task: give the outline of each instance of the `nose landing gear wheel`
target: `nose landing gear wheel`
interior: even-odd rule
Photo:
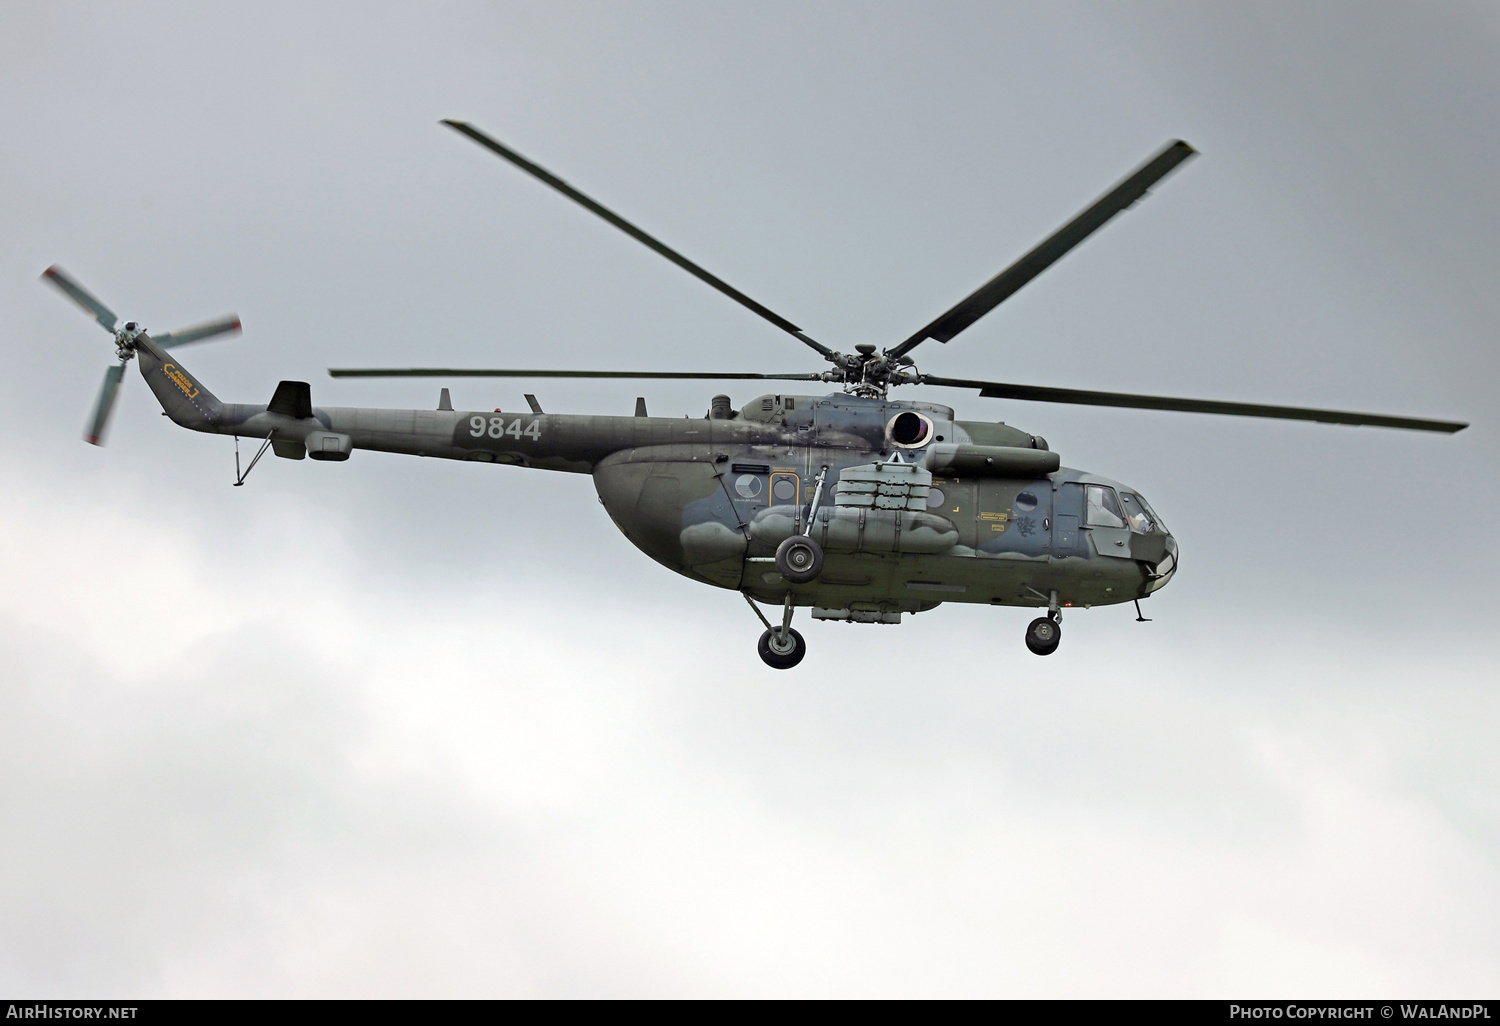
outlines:
[[[820,546],[810,538],[800,535],[794,535],[784,540],[778,547],[775,556],[775,565],[782,576],[792,583],[798,584],[812,582],[820,574],[824,561],[823,553]]]
[[[795,629],[787,628],[784,637],[771,630],[765,631],[759,639],[758,648],[759,655],[768,666],[778,669],[789,669],[800,663],[806,653],[807,646],[802,636]]]
[[[1061,633],[1060,624],[1048,617],[1041,617],[1031,622],[1026,631],[1025,642],[1028,649],[1033,653],[1040,656],[1049,655],[1056,651],[1060,643]]]

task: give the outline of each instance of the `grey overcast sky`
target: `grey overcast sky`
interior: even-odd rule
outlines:
[[[1492,3],[553,3],[0,5],[0,482],[0,992],[41,996],[830,995],[1146,996],[1494,994],[1500,987],[1500,797],[1496,395],[1500,320],[1500,9]],[[437,124],[467,117],[837,347],[898,341],[998,270],[1170,138],[1187,138],[1204,155],[954,343],[922,350],[925,371],[1041,384],[1338,407],[1472,420],[1457,437],[983,400],[936,388],[926,397],[1045,435],[1065,461],[1139,486],[1183,541],[1183,569],[1137,625],[1126,608],[1071,612],[1061,652],[1041,661],[1021,645],[1027,610],[942,607],[896,628],[819,624],[798,672],[774,673],[753,654],[760,628],[739,598],[665,573],[617,534],[585,478],[359,453],[345,465],[268,460],[234,490],[231,442],[173,429],[132,371],[106,448],[79,441],[110,347],[106,336],[36,277],[58,261],[123,314],[161,329],[237,310],[245,335],[183,353],[221,398],[264,402],[280,378],[308,379],[321,404],[434,407],[440,382],[330,381],[327,366],[428,364],[769,371],[816,370],[806,350],[626,238]],[[458,406],[513,408],[530,389],[549,410],[703,414],[712,384],[454,382]]]

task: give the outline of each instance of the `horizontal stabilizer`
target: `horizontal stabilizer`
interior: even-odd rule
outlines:
[[[268,413],[281,414],[297,419],[306,419],[312,417],[312,408],[309,383],[296,381],[280,381],[267,408]]]

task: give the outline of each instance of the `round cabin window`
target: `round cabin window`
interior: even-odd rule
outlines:
[[[785,477],[780,477],[775,481],[772,491],[772,495],[777,502],[786,503],[794,501],[796,494],[796,485],[792,479]]]
[[[938,488],[934,487],[929,490],[926,501],[927,507],[931,510],[945,505],[946,497],[943,491]]]
[[[745,474],[738,477],[735,482],[735,490],[742,497],[746,499],[752,499],[760,495],[763,486],[759,477],[751,474]]]
[[[1022,491],[1016,497],[1014,501],[1014,506],[1017,511],[1028,512],[1036,509],[1038,505],[1038,499],[1036,495],[1028,491]]]
[[[921,414],[908,410],[898,414],[888,422],[888,432],[891,443],[902,448],[915,448],[927,444],[931,439],[933,432],[933,425],[930,419]]]

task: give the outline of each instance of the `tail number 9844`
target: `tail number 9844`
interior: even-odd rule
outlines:
[[[498,439],[507,435],[520,440],[523,436],[539,441],[541,434],[540,420],[534,419],[523,428],[521,418],[513,419],[507,427],[504,418],[499,416],[488,418],[477,415],[470,418],[470,435],[475,438],[488,437]]]

